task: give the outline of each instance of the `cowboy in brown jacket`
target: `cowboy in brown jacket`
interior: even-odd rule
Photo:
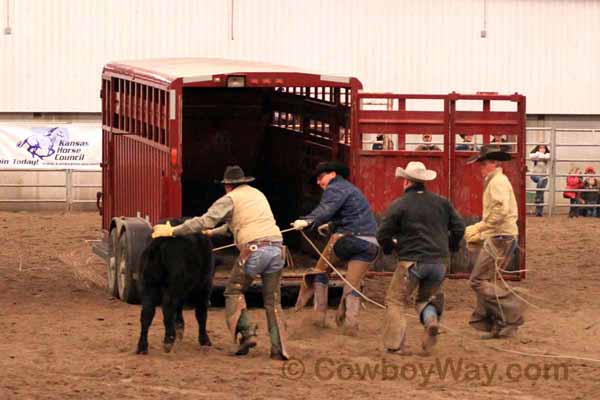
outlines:
[[[512,159],[510,154],[505,152],[497,145],[483,145],[479,154],[471,158],[468,163],[478,162],[484,179],[483,206],[482,221],[466,227],[465,240],[476,261],[470,276],[470,284],[476,295],[477,304],[469,323],[476,329],[488,332],[481,338],[488,339],[514,336],[519,325],[523,324],[524,303],[507,287],[501,287],[492,281],[497,277],[510,261],[517,246],[518,229],[517,224],[518,213],[517,204],[511,183],[503,173],[500,162]]]

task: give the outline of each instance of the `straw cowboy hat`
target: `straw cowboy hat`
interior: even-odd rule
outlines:
[[[235,165],[233,166],[228,166],[225,171],[223,179],[220,183],[227,184],[235,184],[246,183],[251,182],[255,180],[255,178],[250,176],[245,176],[244,172],[240,166]]]
[[[417,161],[412,161],[407,164],[405,169],[401,167],[396,168],[395,176],[407,179],[413,181],[422,182],[434,180],[438,174],[432,170],[428,170],[425,165],[421,162]]]
[[[325,173],[336,172],[336,174],[341,176],[346,179],[349,175],[349,170],[347,166],[337,161],[326,161],[318,163],[313,173],[310,178],[310,182],[314,182],[320,174]]]
[[[504,146],[489,144],[481,146],[479,154],[472,157],[468,159],[467,164],[470,164],[486,160],[506,161],[511,160],[512,156],[501,148]]]

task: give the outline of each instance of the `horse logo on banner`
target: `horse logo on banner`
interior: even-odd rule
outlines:
[[[27,151],[31,154],[33,159],[37,156],[40,160],[51,156],[56,153],[55,146],[58,139],[66,139],[68,133],[67,128],[55,127],[53,128],[33,128],[34,134],[17,143],[17,147],[20,148],[27,144]]]

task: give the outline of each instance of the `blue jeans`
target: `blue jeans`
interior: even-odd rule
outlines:
[[[441,263],[432,263],[416,262],[413,266],[408,269],[407,275],[407,279],[413,282],[414,286],[418,281],[418,288],[416,300],[418,310],[420,304],[424,305],[431,300],[431,296],[435,294],[439,291],[446,274],[446,265]],[[438,316],[442,316],[443,308],[437,309],[430,303],[421,312],[419,316],[421,323],[424,324],[427,317],[436,311]]]
[[[548,178],[544,176],[531,176],[532,181],[536,183],[536,189],[546,189],[548,182]],[[544,203],[544,191],[538,190],[536,192],[535,203],[541,204]],[[536,215],[541,216],[543,213],[543,206],[536,206]]]
[[[445,264],[439,263],[427,263],[417,262],[408,270],[411,278],[415,278],[421,281],[421,284],[432,285],[438,285],[444,280],[446,272],[446,268]]]
[[[282,252],[282,248],[278,246],[265,246],[259,248],[250,255],[247,260],[244,267],[246,275],[247,275],[253,278],[260,274],[266,274],[276,272],[282,269],[285,263]]]
[[[586,211],[587,216],[592,217],[598,217],[598,207],[587,207],[589,208],[584,208]],[[593,205],[599,204],[596,202],[590,202],[586,204]]]
[[[333,249],[336,256],[344,261],[356,260],[370,262],[374,261],[377,256],[379,248],[377,245],[362,239],[349,235],[341,238],[336,242]]]

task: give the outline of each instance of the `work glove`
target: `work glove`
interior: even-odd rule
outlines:
[[[331,227],[329,223],[326,223],[321,225],[317,228],[317,232],[320,233],[318,234],[325,237],[331,234]]]
[[[167,221],[166,224],[158,224],[153,227],[153,231],[152,236],[153,239],[161,237],[172,237],[173,235],[173,228],[170,223],[171,222]]]
[[[291,224],[294,229],[297,230],[302,230],[307,227],[309,226],[309,222],[305,220],[298,219]]]
[[[464,237],[465,241],[469,244],[470,243],[475,243],[481,241],[481,237],[478,224],[474,224],[466,227]]]

